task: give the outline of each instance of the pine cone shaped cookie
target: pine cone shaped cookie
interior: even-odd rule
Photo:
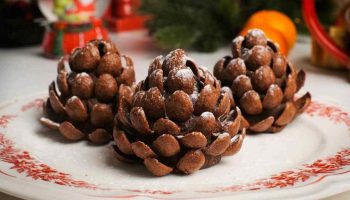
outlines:
[[[169,53],[163,61],[162,56],[156,57],[150,65],[147,78],[136,86],[136,92],[131,101],[123,97],[120,102],[117,116],[120,129],[116,128],[114,132],[115,143],[114,148],[118,159],[128,162],[142,162],[150,172],[156,176],[163,176],[172,172],[191,174],[197,170],[215,165],[220,161],[222,156],[234,155],[241,147],[245,134],[244,130],[239,132],[241,112],[238,108],[231,109],[233,105],[233,98],[229,88],[221,88],[220,83],[205,69],[197,66],[191,59],[186,56],[184,50],[178,49]]]
[[[125,95],[125,98],[131,99],[132,91],[130,87],[135,81],[135,74],[132,60],[128,56],[120,55],[114,44],[110,42],[101,40],[90,41],[86,46],[80,48],[76,48],[69,57],[69,63],[70,71],[66,70],[64,58],[59,61],[57,69],[57,80],[52,82],[49,87],[49,97],[44,105],[44,112],[46,116],[40,119],[41,123],[52,129],[58,130],[65,138],[73,141],[87,138],[94,143],[105,143],[112,138],[114,116],[117,110],[117,106],[118,98]],[[55,87],[57,82],[58,90]]]
[[[231,87],[232,92],[235,100],[242,112],[242,126],[247,128],[251,132],[279,132],[309,105],[312,96],[308,93],[299,98],[295,98],[295,93],[304,85],[305,79],[305,72],[302,70],[298,71],[285,57],[279,53],[278,48],[273,42],[267,39],[263,31],[257,29],[253,29],[249,31],[245,37],[239,36],[232,41],[232,56],[227,56],[218,61],[214,67],[214,74],[221,82],[225,86]]]

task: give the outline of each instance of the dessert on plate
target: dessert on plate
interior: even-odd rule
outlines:
[[[240,130],[241,113],[239,109],[235,107],[230,89],[226,87],[222,87],[217,79],[208,71],[204,68],[200,67],[180,49],[176,49],[168,54],[165,58],[161,56],[156,57],[150,65],[147,78],[137,84],[132,100],[121,96],[118,107],[117,122],[114,134],[115,143],[114,148],[117,158],[122,161],[143,163],[154,176],[163,176],[173,172],[190,174],[200,169],[210,167],[220,162],[222,157],[235,154],[241,147],[245,134],[245,129]]]
[[[130,91],[135,80],[135,75],[133,63],[130,57],[120,54],[117,48],[112,42],[101,40],[95,40],[90,42],[83,47],[74,49],[70,55],[68,61],[70,70],[68,71],[66,67],[66,59],[60,58],[57,68],[57,79],[50,84],[49,89],[49,97],[44,105],[44,110],[45,116],[40,119],[41,123],[52,129],[58,130],[63,136],[69,140],[75,141],[85,138],[96,144],[102,144],[110,141],[112,137],[113,123],[117,109],[118,99],[125,94],[125,98],[131,98],[132,92]]]
[[[219,60],[214,67],[214,74],[216,78],[220,80],[223,86],[227,86],[231,88],[236,103],[242,112],[242,126],[248,128],[249,132],[279,132],[310,104],[311,96],[308,92],[299,98],[295,95],[304,84],[306,76],[304,70],[297,70],[295,66],[291,63],[279,52],[278,45],[266,38],[264,32],[258,29],[252,29],[244,36],[238,36],[232,42],[232,56],[226,56]]]

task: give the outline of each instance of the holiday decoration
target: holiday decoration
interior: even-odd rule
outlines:
[[[47,27],[47,30],[44,37],[43,42],[43,46],[45,55],[49,57],[59,57],[63,55],[68,54],[76,47],[81,47],[85,45],[88,41],[95,39],[107,39],[107,32],[104,28],[102,24],[101,20],[95,17],[95,0],[54,0],[53,15],[55,14],[58,19],[59,20],[51,22]],[[44,11],[45,6],[41,6]]]
[[[116,155],[119,160],[129,162],[142,162],[150,172],[156,176],[163,176],[172,172],[190,174],[200,169],[209,167],[218,163],[222,156],[234,155],[241,147],[245,134],[245,129],[240,131],[241,114],[239,109],[235,107],[231,91],[226,87],[221,88],[220,83],[205,69],[197,66],[180,48],[169,53],[163,61],[161,56],[155,58],[149,68],[147,78],[136,86],[136,92],[132,100],[122,97],[119,102],[118,119],[118,125],[114,131],[115,149]]]
[[[244,27],[240,34],[242,35],[246,35],[248,30],[254,28],[258,28],[264,31],[267,37],[272,40],[279,45],[279,50],[283,55],[287,55],[290,49],[292,49],[296,41],[297,33],[296,27],[293,21],[289,17],[282,13],[274,10],[263,10],[253,14],[248,20],[244,26]]]
[[[40,119],[43,124],[52,129],[57,130],[67,139],[74,141],[87,138],[94,143],[104,143],[110,140],[113,127],[113,119],[116,112],[116,107],[119,99],[125,95],[125,98],[131,98],[132,90],[129,86],[131,86],[135,80],[135,74],[132,60],[127,56],[121,55],[114,44],[110,42],[102,40],[95,40],[90,42],[82,48],[76,48],[69,57],[69,65],[71,72],[66,71],[65,62],[63,58],[59,61],[57,69],[58,73],[56,80],[59,92],[56,90],[56,86],[54,80],[49,87],[49,97],[44,105],[44,113],[46,116]]]
[[[261,10],[274,10],[282,12],[288,15],[296,25],[299,32],[307,33],[302,19],[301,10],[301,0],[290,1],[272,0],[261,1],[251,0],[237,1],[239,0],[220,0],[214,1],[210,0],[192,1],[154,0],[143,0],[141,6],[141,11],[146,14],[151,16],[150,20],[147,24],[150,34],[154,36],[160,47],[167,49],[182,48],[193,49],[201,51],[214,51],[219,47],[227,44],[232,38],[240,33],[250,16]],[[333,2],[329,1],[319,0],[317,4],[320,18],[327,20],[333,11]],[[277,25],[272,25],[273,28],[280,27],[284,30],[288,30],[291,26],[288,20],[282,19],[280,14],[271,20],[259,20],[264,23],[264,28],[269,23]],[[285,38],[293,40],[294,31],[289,29],[290,33],[286,33],[282,30],[283,37],[277,31],[273,30],[268,32],[272,39],[279,38]],[[284,49],[291,49],[287,45]]]
[[[95,0],[82,0],[84,1],[78,0],[55,0],[54,3],[54,12],[59,18],[61,20],[72,23],[89,22],[90,19],[94,16],[95,8]]]
[[[311,60],[314,65],[318,67],[321,67],[329,69],[344,69],[344,63],[339,62],[339,60],[337,59],[319,44],[315,38],[313,36],[311,43]],[[349,45],[350,47],[349,38],[349,34],[344,27],[336,26],[332,26],[328,28],[327,33],[329,36],[334,42],[338,47],[347,52],[350,52]]]
[[[113,31],[119,32],[126,31],[141,29],[143,29],[145,23],[148,18],[147,16],[143,16],[136,13],[135,11],[139,8],[140,4],[140,0],[111,0],[109,8],[105,14],[103,18],[107,23],[108,28]]]
[[[214,68],[214,75],[226,86],[230,86],[235,100],[242,112],[242,123],[244,127],[248,127],[249,131],[254,132],[277,132],[281,130],[309,105],[311,97],[309,93],[299,98],[295,97],[295,93],[303,86],[306,74],[303,70],[298,71],[279,51],[276,45],[271,41],[267,39],[263,31],[257,29],[253,29],[248,31],[247,35],[236,37],[232,43],[232,56],[227,56],[218,61]]]
[[[350,4],[342,1],[336,3],[342,3],[340,11],[337,16],[335,22],[326,30],[324,30],[317,17],[315,7],[315,2],[312,0],[304,0],[303,5],[303,9],[304,17],[313,38],[312,43],[312,62],[317,66],[334,69],[350,69],[350,60],[349,56],[350,50],[349,46],[350,44]]]

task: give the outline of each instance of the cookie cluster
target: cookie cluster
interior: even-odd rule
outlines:
[[[276,44],[267,39],[263,31],[257,29],[253,29],[248,32],[246,36],[238,36],[232,42],[232,56],[226,56],[219,60],[214,67],[214,75],[221,81],[222,85],[230,87],[232,91],[235,101],[242,112],[242,124],[252,132],[279,132],[309,105],[311,97],[309,93],[297,99],[294,95],[303,87],[305,80],[305,72],[302,70],[298,70],[280,53]]]
[[[158,56],[151,62],[145,79],[135,85],[135,74],[132,60],[127,56],[121,55],[114,44],[108,41],[98,40],[92,41],[83,47],[74,50],[67,61],[63,59],[59,61],[57,69],[57,80],[52,82],[49,87],[49,97],[44,105],[45,116],[39,120],[49,128],[57,130],[69,140],[76,141],[85,138],[96,144],[103,144],[113,140],[113,151],[118,159],[124,162],[142,163],[154,176],[162,176],[173,173],[191,174],[198,170],[218,164],[223,157],[233,155],[240,150],[247,130],[251,132],[279,132],[310,104],[311,96],[307,93],[298,99],[295,95],[305,83],[305,72],[297,69],[280,53],[276,44],[269,40],[261,30],[253,29],[247,35],[235,38],[232,43],[232,56],[226,56],[219,60],[215,66],[213,75],[205,68],[198,66],[194,60],[187,56],[184,50],[176,49],[164,57]]]
[[[59,62],[57,68],[57,79],[50,84],[49,89],[49,97],[44,105],[44,112],[45,116],[40,119],[43,124],[52,129],[58,130],[63,136],[69,140],[75,141],[85,138],[94,143],[105,143],[111,140],[113,128],[113,120],[117,110],[116,107],[120,96],[126,96],[130,95],[131,87],[135,80],[135,74],[132,60],[127,56],[121,55],[114,44],[108,41],[98,40],[89,42],[86,46],[80,48],[76,48],[69,57],[68,63],[62,58]]]
[[[160,56],[154,59],[150,66],[146,79],[138,84],[134,95],[131,101],[126,98],[121,98],[117,115],[118,125],[114,133],[115,144],[114,148],[118,158],[123,161],[143,163],[150,172],[157,176],[162,176],[174,171],[186,174],[190,174],[200,169],[209,167],[218,163],[222,157],[235,154],[241,147],[245,132],[240,130],[240,121],[241,114],[239,109],[233,106],[233,97],[229,88],[222,88],[214,76],[205,69],[200,67],[179,48],[169,53],[164,59]]]

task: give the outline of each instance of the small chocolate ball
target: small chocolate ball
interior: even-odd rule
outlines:
[[[177,90],[182,90],[188,94],[192,94],[194,89],[195,80],[194,79],[194,75],[191,69],[187,68],[182,68],[184,69],[175,69],[170,71],[169,74],[167,81],[167,86],[170,93],[172,93],[176,91]]]
[[[244,112],[245,112],[250,115],[256,115],[261,113],[263,109],[259,94],[253,90],[250,90],[243,94],[243,96],[241,97],[239,102]]]
[[[234,96],[240,97],[246,92],[253,89],[251,81],[249,77],[245,75],[239,75],[233,82],[231,88]]]
[[[72,92],[73,95],[77,96],[82,99],[86,99],[91,97],[93,93],[94,89],[94,84],[93,80],[90,75],[84,72],[82,73],[80,73],[75,76],[72,82],[71,88]]]
[[[143,91],[140,91],[136,92],[133,96],[132,103],[132,107],[141,107],[142,105],[142,100],[145,94],[145,92]]]
[[[141,101],[142,108],[143,108],[145,113],[147,117],[156,119],[164,116],[165,110],[165,105],[164,100],[160,91],[157,87],[153,87],[146,91]]]
[[[92,124],[97,127],[102,127],[111,123],[112,123],[114,115],[112,110],[111,106],[104,104],[100,103],[98,103],[94,105],[91,111],[91,117],[90,119]]]
[[[167,76],[170,71],[174,69],[180,69],[186,66],[186,63],[187,57],[184,50],[180,49],[178,49],[171,51],[165,58],[165,59],[162,65],[165,77],[166,76]]]
[[[278,85],[274,84],[272,84],[267,91],[267,92],[264,98],[262,104],[263,102],[263,107],[266,109],[273,109],[277,107],[282,102],[283,98],[283,94],[282,90]]]
[[[247,68],[250,70],[255,70],[264,65],[270,65],[272,57],[271,53],[268,48],[260,45],[256,45],[250,50],[244,53],[243,57],[246,62],[247,66]]]
[[[116,81],[112,75],[108,74],[102,74],[96,81],[95,90],[95,94],[98,100],[101,101],[108,101],[112,99],[114,97],[118,90],[118,86]]]
[[[86,120],[88,117],[88,113],[86,107],[82,101],[78,98],[76,96],[72,96],[72,97],[68,99],[65,105],[66,110],[67,114],[69,117],[71,119],[78,122],[82,122]]]
[[[224,57],[222,58],[215,64],[213,72],[215,77],[220,80],[222,80],[222,76],[224,68],[224,66],[227,61],[228,58],[229,60],[229,57]]]
[[[148,85],[150,88],[153,87],[157,87],[160,91],[162,94],[164,89],[164,87],[163,89],[164,83],[163,73],[162,69],[158,69],[154,70],[150,75],[149,73],[148,80]]]
[[[153,125],[153,129],[155,133],[160,135],[163,134],[167,134],[176,135],[180,134],[181,129],[180,128],[176,123],[168,119],[163,118],[159,118]]]
[[[275,76],[272,70],[269,66],[262,66],[254,72],[252,80],[253,84],[253,87],[257,90],[261,92],[266,92],[270,85],[274,83],[275,81]]]
[[[210,137],[209,135],[218,131],[219,131],[219,126],[217,122],[213,113],[209,112],[203,112],[200,116],[195,119],[194,128],[193,126],[193,131],[197,131],[201,132],[208,137]]]
[[[221,88],[221,94],[224,95],[225,95],[226,92],[228,95],[228,96],[230,103],[231,108],[235,106],[235,101],[234,101],[232,89],[226,86],[225,86]]]
[[[104,73],[108,73],[115,77],[121,73],[121,65],[122,65],[121,61],[120,56],[115,53],[112,53],[108,52],[101,58],[98,66],[96,72],[98,76]]]
[[[246,73],[246,67],[244,62],[245,61],[240,58],[235,58],[237,59],[232,59],[227,65],[224,71],[223,76],[223,80],[230,81],[230,82],[232,81],[238,76]]]
[[[93,45],[88,44],[82,48],[78,48],[74,49],[72,54],[70,55],[69,62],[71,70],[77,72],[87,71],[91,71],[95,69],[99,63],[100,57],[99,51],[97,47]]]
[[[121,58],[123,59],[122,63],[126,63],[125,65],[123,64],[122,68],[121,73],[117,78],[117,80],[119,84],[132,85],[135,81],[135,73],[134,69],[133,62],[130,57],[126,56],[122,56]]]
[[[285,74],[287,66],[287,62],[286,57],[278,53],[275,53],[272,58],[272,64],[273,72],[275,73],[276,77],[280,78]]]
[[[175,155],[180,152],[181,148],[180,149],[180,145],[176,138],[172,135],[168,134],[164,134],[160,136],[154,141],[153,141],[152,145],[160,155],[166,157],[170,157]]]
[[[220,96],[220,86],[215,87],[209,84],[207,86],[206,84],[200,92],[198,97],[196,97],[196,100],[194,104],[194,113],[195,115],[199,115],[206,111],[213,112],[217,104],[217,102]],[[197,94],[195,95],[191,95],[191,97],[196,96]]]
[[[188,151],[178,162],[176,168],[180,171],[185,174],[189,174],[193,173],[198,170],[202,168],[205,162],[205,157],[204,153],[200,150],[190,150],[192,151]]]
[[[235,38],[232,42],[231,50],[233,58],[236,58],[241,57],[242,53],[242,46],[244,39],[244,37],[243,36],[239,36]]]
[[[166,99],[166,112],[168,116],[171,120],[178,121],[185,121],[189,119],[194,109],[192,103],[191,99],[188,94],[183,91],[179,90],[180,91],[176,91]]]
[[[247,48],[251,48],[255,46],[256,45],[266,46],[267,44],[267,39],[264,32],[262,30],[258,29],[253,29],[249,30],[245,37],[245,44]]]

